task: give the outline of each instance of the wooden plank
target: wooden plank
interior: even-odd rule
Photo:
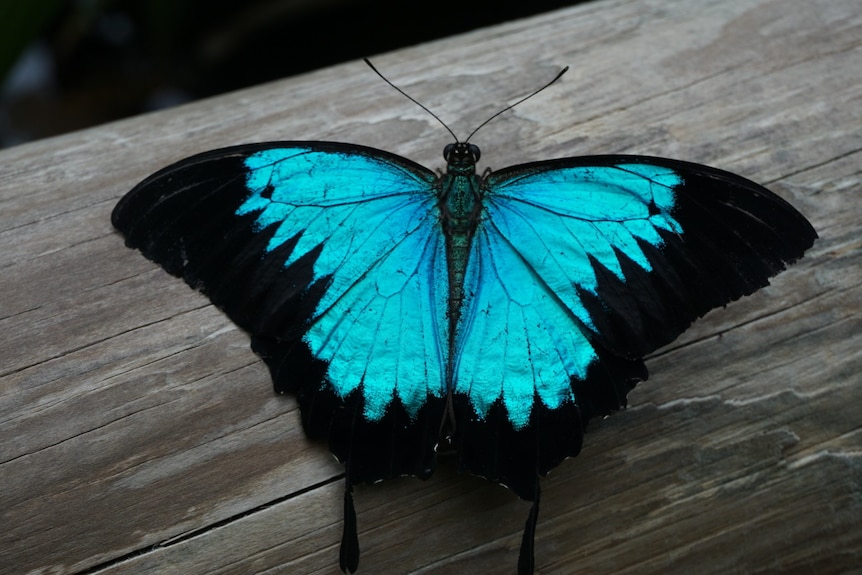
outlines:
[[[537,570],[542,573],[699,573],[852,572],[862,553],[862,438],[858,414],[862,380],[862,239],[862,52],[862,14],[857,0],[726,0],[720,3],[604,0],[381,56],[375,61],[392,79],[443,117],[462,136],[500,107],[548,80],[564,63],[573,67],[563,82],[484,128],[474,139],[492,168],[528,160],[592,153],[642,153],[683,158],[735,171],[769,186],[808,215],[822,236],[806,257],[761,292],[705,317],[679,340],[650,359],[651,379],[632,393],[627,413],[591,424],[582,456],[562,464],[546,481],[537,539]],[[147,174],[186,155],[227,144],[278,139],[329,139],[374,145],[437,167],[447,136],[436,123],[355,62],[229,95],[0,152],[0,553],[0,573],[336,573],[340,520],[340,470],[323,447],[303,439],[294,400],[273,396],[265,368],[248,349],[247,338],[200,296],[123,246],[108,217],[117,199]],[[512,573],[527,505],[481,479],[457,475],[446,461],[428,483],[407,479],[357,489],[363,573]]]

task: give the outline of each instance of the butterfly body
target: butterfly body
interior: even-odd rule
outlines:
[[[215,150],[187,158],[148,177],[118,202],[111,219],[130,245],[204,293],[252,337],[252,348],[269,366],[276,390],[298,397],[304,429],[310,438],[323,439],[346,468],[345,527],[341,567],[355,571],[359,553],[349,486],[404,475],[426,478],[435,470],[437,443],[450,441],[462,469],[505,485],[523,499],[538,501],[539,477],[579,452],[587,420],[625,407],[626,393],[647,376],[642,356],[673,340],[699,316],[759,288],[812,245],[817,234],[803,216],[776,195],[740,176],[693,163],[641,156],[591,156],[529,163],[477,175],[478,147],[460,141],[445,148],[446,170],[441,176],[403,157],[362,146],[329,142],[269,142]],[[538,508],[535,504],[526,526],[519,567],[523,574],[532,571],[532,536]]]
[[[476,163],[479,157],[479,148],[473,145],[459,143],[445,147],[444,157],[447,161],[447,171],[440,179],[438,186],[439,194],[440,225],[446,240],[446,248],[449,288],[448,312],[449,324],[449,356],[453,357],[455,341],[453,336],[457,329],[464,292],[464,283],[471,242],[481,215],[483,196],[483,183],[476,172]],[[450,367],[447,376],[447,390],[452,388],[452,375]]]

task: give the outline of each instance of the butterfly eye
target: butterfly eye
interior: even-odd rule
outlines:
[[[443,153],[444,159],[448,162],[451,154],[456,145],[457,144],[450,143],[445,146],[444,149]]]
[[[473,159],[473,162],[478,162],[481,156],[481,154],[480,150],[478,146],[473,144],[469,144],[469,151]]]

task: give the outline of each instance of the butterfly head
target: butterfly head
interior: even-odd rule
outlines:
[[[447,171],[450,173],[474,173],[476,164],[479,160],[481,155],[479,148],[473,144],[465,142],[457,142],[446,145],[444,149],[443,156],[447,163]]]

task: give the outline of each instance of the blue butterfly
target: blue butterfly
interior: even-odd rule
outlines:
[[[801,214],[772,192],[739,176],[695,163],[641,156],[576,157],[523,164],[478,175],[479,147],[458,139],[443,150],[447,168],[441,176],[401,156],[362,146],[331,142],[275,142],[243,145],[201,153],[166,167],[139,184],[116,205],[111,218],[131,246],[204,293],[251,337],[252,348],[269,366],[276,391],[297,395],[307,436],[325,440],[346,469],[345,524],[340,557],[342,570],[353,572],[358,567],[359,551],[352,485],[406,475],[428,478],[434,470],[438,443],[455,448],[461,469],[504,485],[533,505],[526,524],[519,559],[519,574],[533,571],[533,537],[538,513],[539,478],[580,450],[586,421],[625,407],[627,393],[648,375],[642,357],[673,340],[698,317],[763,286],[814,243],[816,232]]]

